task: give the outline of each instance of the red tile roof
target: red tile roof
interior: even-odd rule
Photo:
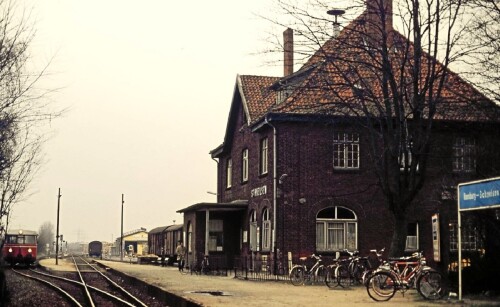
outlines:
[[[385,113],[384,108],[381,81],[381,58],[378,46],[365,35],[368,26],[366,22],[367,13],[365,12],[344,28],[336,38],[329,39],[307,62],[301,69],[302,70],[315,65],[308,77],[300,84],[286,100],[279,104],[276,103],[276,92],[269,88],[281,78],[257,76],[239,76],[239,86],[250,123],[254,123],[270,112],[292,114],[323,114],[343,116],[365,116],[367,110],[375,116]],[[448,70],[440,63],[424,52],[422,57],[421,70],[421,89],[424,85],[425,77],[430,70],[434,69],[439,76],[446,71],[445,85],[440,93],[440,101],[436,106],[434,118],[440,120],[479,121],[498,121],[498,107],[456,74]],[[414,63],[412,57],[416,47],[399,33],[393,30],[388,37],[391,47],[389,56],[395,78],[399,82],[397,91],[389,96],[393,97],[401,93],[401,84],[409,79]],[[437,98],[439,78],[431,85],[436,90],[425,93],[426,101]],[[412,104],[408,99],[402,98],[405,103],[405,116],[411,116]],[[411,97],[412,87],[409,82],[404,88]],[[429,108],[425,108],[424,112],[429,112]]]

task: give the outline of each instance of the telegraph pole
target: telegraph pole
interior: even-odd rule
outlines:
[[[121,211],[121,230],[120,247],[120,260],[123,261],[123,214],[124,198],[124,194],[122,194]]]
[[[56,239],[56,260],[55,264],[58,265],[59,244],[59,221],[60,203],[61,193],[61,189],[59,188],[58,192],[57,211],[57,220]]]

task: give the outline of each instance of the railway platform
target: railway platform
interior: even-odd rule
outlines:
[[[427,301],[421,298],[416,291],[409,291],[403,295],[399,292],[388,302],[378,303],[372,300],[368,295],[365,288],[359,286],[348,289],[330,289],[325,286],[317,285],[294,286],[289,283],[270,281],[252,281],[236,279],[232,276],[181,275],[176,267],[164,267],[149,265],[141,265],[133,263],[101,260],[96,260],[103,266],[134,278],[163,290],[181,299],[178,306],[248,306],[252,307],[263,306],[333,306],[373,306],[377,305],[386,306],[497,306],[500,302],[465,299],[460,303],[455,299],[444,299],[437,301]],[[70,262],[59,261],[60,265],[55,266],[55,259],[42,260],[41,265],[50,270],[61,270],[70,269]]]

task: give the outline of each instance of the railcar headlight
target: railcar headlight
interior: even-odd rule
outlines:
[[[9,248],[8,251],[10,253],[12,253],[13,249],[12,251],[12,248]]]
[[[30,248],[28,248],[28,252],[31,253],[32,251],[32,249]]]

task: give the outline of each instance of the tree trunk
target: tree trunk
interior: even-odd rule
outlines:
[[[407,219],[405,214],[395,214],[394,226],[394,230],[390,249],[389,254],[390,257],[398,257],[403,256],[405,250],[407,233]]]

